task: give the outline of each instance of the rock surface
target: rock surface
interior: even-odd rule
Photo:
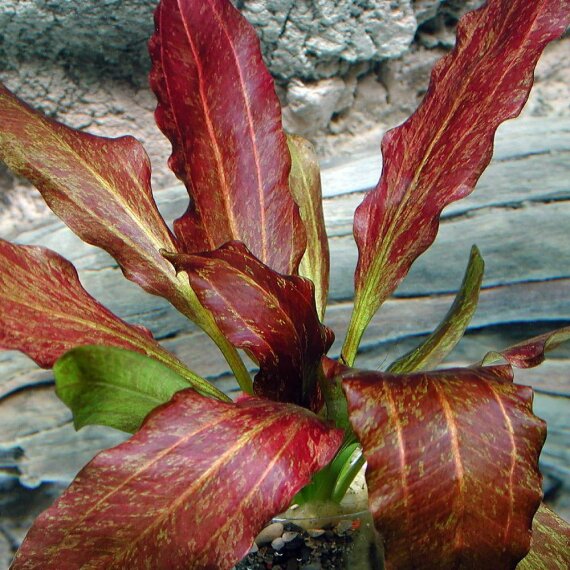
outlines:
[[[284,107],[284,124],[288,130],[305,135],[315,143],[322,157],[349,155],[378,141],[382,131],[404,119],[414,110],[426,88],[432,64],[453,45],[454,24],[465,11],[481,4],[482,0],[305,0],[236,0],[236,4],[257,28],[266,60],[277,81],[277,90]],[[72,126],[110,137],[132,133],[143,142],[153,162],[153,188],[162,189],[177,183],[166,164],[171,146],[155,126],[153,116],[155,101],[146,84],[149,65],[146,43],[152,31],[152,13],[157,0],[4,0],[0,5],[0,79],[31,105]],[[537,81],[525,113],[537,116],[570,116],[570,37],[549,47],[538,66]],[[14,179],[0,163],[0,205],[12,212],[12,217],[27,223],[47,215],[42,201],[25,181]]]

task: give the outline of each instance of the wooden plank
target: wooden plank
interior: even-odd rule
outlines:
[[[490,167],[504,161],[519,161],[535,155],[547,155],[551,153],[564,153],[570,151],[570,120],[566,118],[546,118],[530,117],[504,123],[498,130],[495,138],[493,162]],[[378,145],[354,155],[330,159],[324,162],[322,176],[324,197],[328,198],[366,190],[375,186],[381,173],[382,159],[379,140]],[[485,178],[493,177],[486,173]]]
[[[486,209],[478,210],[464,218],[453,218],[442,224],[437,239],[431,248],[416,261],[407,277],[397,291],[395,295],[414,296],[453,291],[459,287],[472,243],[478,245],[486,262],[484,285],[488,286],[529,281],[547,280],[570,277],[570,249],[569,245],[570,211],[570,201],[539,204],[529,204],[522,208]],[[350,299],[353,295],[353,281],[351,277],[357,260],[357,251],[352,235],[331,239],[331,295],[333,299]]]
[[[474,331],[497,325],[531,323],[552,323],[551,328],[564,322],[570,323],[570,278],[545,282],[523,283],[484,289],[481,294],[479,306],[469,330]],[[453,302],[453,293],[435,296],[412,298],[393,298],[386,302],[369,326],[362,343],[361,349],[369,352],[373,347],[389,343],[401,343],[407,339],[415,339],[432,331],[443,317]],[[204,376],[215,379],[221,389],[230,390],[235,386],[227,376],[228,370],[227,365],[217,349],[201,331],[196,331],[188,322],[186,330],[179,330],[174,336],[164,339],[162,343],[193,369]],[[30,386],[51,381],[51,372],[38,370],[26,357],[14,352],[0,353],[0,366],[5,374],[5,379],[0,385],[0,400],[15,391]],[[353,303],[345,302],[330,306],[327,312],[326,323],[335,331],[337,338],[330,354],[339,354],[342,339],[350,318]],[[493,344],[487,350],[499,348],[504,345]],[[482,357],[483,350],[472,359]]]
[[[435,327],[450,305],[462,276],[472,242],[479,243],[487,263],[485,289],[470,332],[451,358],[474,361],[499,342],[515,338],[520,328],[530,332],[547,326],[570,322],[570,252],[568,234],[570,223],[570,196],[567,167],[570,149],[570,119],[526,120],[504,125],[497,138],[495,160],[470,198],[446,210],[439,237],[431,251],[419,260],[395,298],[388,301],[372,322],[364,340],[360,364],[376,369],[414,345]],[[38,370],[26,357],[12,352],[0,353],[3,380],[0,384],[0,452],[4,466],[0,470],[20,476],[26,484],[36,484],[42,480],[68,480],[76,469],[98,450],[124,437],[112,431],[91,428],[76,435],[71,425],[69,411],[54,397],[50,372]],[[14,231],[4,237],[22,243],[35,243],[50,247],[74,262],[88,291],[123,318],[149,327],[164,344],[204,376],[214,377],[219,386],[230,393],[236,387],[214,345],[163,300],[149,295],[124,279],[109,255],[83,243],[59,222],[51,220],[24,231]],[[333,258],[332,291],[333,304],[328,308],[327,319],[339,338],[332,351],[337,352],[350,315],[352,290],[352,273],[356,260],[356,248],[351,236],[352,212],[364,195],[363,191],[376,183],[380,168],[380,152],[375,149],[361,156],[330,163],[323,173],[325,204]],[[562,352],[555,364],[548,364],[541,376],[536,376],[544,394],[564,394],[565,360],[570,354]],[[186,209],[188,198],[181,186],[156,193],[160,209],[169,221]],[[545,457],[562,473],[570,461],[558,448]],[[559,421],[554,403],[545,413],[552,413],[552,422]]]
[[[569,166],[570,162],[570,151],[529,155],[493,162],[479,180],[475,191],[467,198],[449,205],[443,212],[442,219],[446,220],[481,208],[502,206],[515,207],[525,203],[570,200]],[[350,193],[344,193],[324,200],[324,211],[329,237],[337,237],[352,234],[353,212],[365,197],[366,191],[357,191]],[[369,168],[374,159],[370,157],[368,162],[361,160],[362,168]]]
[[[31,487],[36,487],[44,481],[52,481],[68,483],[77,471],[100,450],[117,444],[125,439],[126,435],[113,429],[95,426],[89,426],[76,433],[71,422],[71,413],[56,397],[52,387],[41,386],[14,394],[2,402],[2,429],[0,433],[0,454],[1,462],[0,473],[17,474],[22,484]]]
[[[570,278],[544,282],[524,283],[488,288],[481,291],[478,307],[470,326],[470,330],[478,329],[507,323],[570,322]],[[361,347],[364,351],[377,344],[431,333],[447,312],[453,301],[454,295],[445,294],[436,296],[413,298],[394,298],[387,301],[372,320],[365,334]],[[338,349],[348,323],[352,309],[352,302],[345,302],[330,306],[327,311],[326,322],[338,335],[332,350]]]

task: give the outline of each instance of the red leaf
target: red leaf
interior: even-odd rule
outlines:
[[[510,364],[519,368],[531,368],[540,365],[545,359],[545,353],[550,350],[554,349],[561,344],[570,340],[570,327],[566,327],[552,331],[525,341],[499,352],[491,352],[486,355],[483,360],[483,364],[488,364],[503,359],[509,362]]]
[[[160,249],[176,250],[176,245],[154,202],[150,186],[150,162],[141,144],[131,136],[112,139],[98,137],[74,130],[41,115],[19,100],[0,84],[0,158],[16,173],[29,179],[38,189],[51,209],[83,240],[106,250],[118,261],[126,277],[150,292],[170,299],[179,307],[189,304],[178,292],[181,286],[170,266],[159,253]]]
[[[231,240],[242,240],[257,257],[276,271],[292,275],[296,270],[305,247],[305,234],[298,210],[289,191],[288,182],[290,158],[281,122],[281,113],[272,78],[263,63],[258,39],[253,28],[228,0],[161,0],[155,14],[156,32],[149,45],[152,60],[151,85],[158,99],[156,122],[174,146],[169,166],[185,184],[191,197],[190,209],[175,224],[175,231],[183,242],[187,253],[212,250]]]
[[[368,463],[367,476],[370,506],[378,529],[385,539],[387,569],[450,569],[475,568],[512,569],[529,551],[532,519],[542,497],[538,459],[546,434],[545,423],[531,414],[532,389],[512,384],[512,369],[507,365],[487,368],[455,369],[405,375],[395,375],[354,370],[344,375],[343,388],[348,400],[351,424],[362,445]]]
[[[187,370],[183,364],[159,345],[148,330],[142,327],[129,325],[114,315],[89,295],[81,286],[74,266],[54,252],[40,247],[14,245],[0,239],[0,347],[22,351],[44,368],[51,368],[58,358],[72,348],[89,344],[101,344],[129,349],[152,357],[163,362],[188,379]]]
[[[332,459],[342,440],[342,433],[328,427],[306,410],[278,403],[249,399],[239,404],[216,402],[189,390],[177,393],[170,402],[150,413],[140,431],[126,442],[100,454],[84,468],[60,499],[37,519],[15,558],[14,570],[29,568],[55,569],[87,567],[94,569],[120,568],[209,569],[228,569],[246,554],[259,530],[273,516],[286,509],[295,494],[309,481],[310,477]]]
[[[260,365],[260,371],[255,378],[254,389],[257,394],[278,401],[286,401],[316,408],[316,376],[321,358],[330,347],[334,339],[332,331],[320,323],[316,312],[313,283],[300,277],[279,275],[258,260],[240,242],[231,242],[214,251],[200,255],[167,255],[178,271],[187,271],[191,283],[201,303],[212,312],[220,329],[235,346],[246,350],[253,355]]]
[[[15,173],[26,177],[34,183],[52,210],[83,240],[106,250],[118,261],[126,277],[135,282],[151,293],[165,297],[183,314],[194,321],[213,339],[224,354],[242,387],[248,388],[249,376],[237,354],[217,328],[211,316],[199,304],[186,278],[177,277],[172,267],[159,252],[163,249],[177,252],[178,246],[162,218],[153,199],[150,186],[150,162],[141,144],[132,137],[113,139],[102,138],[79,132],[44,117],[20,101],[0,84],[0,160],[4,160]]]
[[[486,7],[467,14],[458,24],[456,48],[434,67],[426,96],[416,112],[402,125],[388,132],[382,141],[383,171],[379,183],[358,208],[355,215],[354,232],[359,251],[359,259],[355,277],[356,303],[350,334],[343,351],[347,363],[352,364],[361,335],[375,312],[404,278],[414,260],[430,246],[436,236],[441,211],[447,205],[468,195],[491,158],[494,133],[500,123],[517,115],[526,101],[533,79],[533,69],[544,47],[563,33],[570,22],[570,4],[568,0],[490,0]]]

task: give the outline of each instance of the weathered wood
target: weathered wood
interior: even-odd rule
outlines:
[[[435,327],[449,307],[458,288],[472,243],[480,245],[487,267],[480,305],[467,335],[450,357],[450,362],[475,363],[487,350],[500,348],[553,327],[570,323],[570,190],[570,119],[528,119],[503,125],[497,137],[494,160],[470,198],[451,206],[444,213],[440,234],[433,248],[418,260],[395,298],[389,300],[373,320],[364,339],[358,365],[379,369],[416,344]],[[0,368],[3,378],[0,384],[0,476],[17,477],[28,486],[45,481],[68,481],[82,464],[99,449],[120,441],[125,436],[107,429],[91,428],[75,433],[70,422],[72,416],[54,395],[51,372],[39,370],[28,358],[13,352],[0,352]],[[216,347],[163,300],[147,294],[124,279],[109,255],[80,241],[58,221],[51,220],[24,231],[14,231],[1,237],[22,243],[38,243],[60,252],[78,266],[83,284],[101,302],[127,320],[148,326],[165,345],[200,373],[213,378],[220,387],[230,393],[236,388]],[[381,168],[379,148],[357,157],[329,162],[323,173],[325,208],[332,252],[331,303],[326,319],[338,336],[332,352],[337,354],[351,311],[352,273],[356,260],[356,248],[351,235],[352,214],[367,189],[375,185]],[[570,348],[563,348],[542,368],[517,374],[517,381],[534,383],[537,388],[536,410],[550,423],[549,436],[543,456],[546,471],[558,477],[568,474],[570,458],[566,449],[568,438],[568,387]],[[187,206],[186,190],[178,187],[159,192],[156,200],[168,221],[178,216]]]

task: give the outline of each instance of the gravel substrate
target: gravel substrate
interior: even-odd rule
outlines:
[[[331,528],[306,530],[290,522],[283,523],[274,523],[262,531],[250,553],[239,563],[235,566],[235,570],[312,570],[349,568],[355,570],[382,569],[381,557],[373,532],[367,521],[344,519]]]

